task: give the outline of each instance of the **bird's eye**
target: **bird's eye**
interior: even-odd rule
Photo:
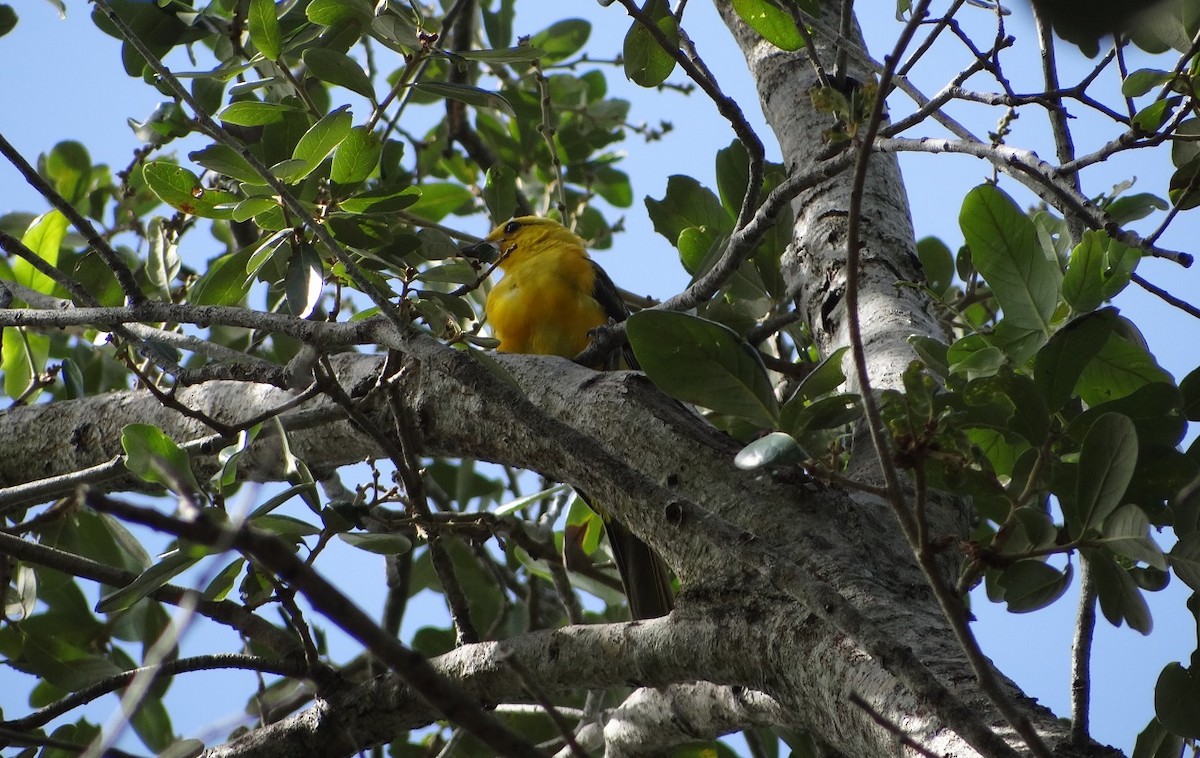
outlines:
[[[504,230],[505,234],[511,234],[520,228],[520,223],[516,221],[511,221],[505,225]]]

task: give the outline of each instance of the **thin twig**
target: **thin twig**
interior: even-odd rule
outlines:
[[[935,753],[914,740],[897,724],[888,719],[876,710],[859,695],[852,692],[848,698],[850,703],[863,710],[872,720],[894,736],[901,745],[914,751],[927,758],[943,758],[939,754]]]
[[[146,299],[136,282],[133,273],[118,254],[88,220],[84,217],[60,194],[44,180],[37,172],[0,133],[0,151],[18,170],[32,187],[38,190],[47,201],[66,217],[84,237],[88,243],[101,257],[105,264],[114,274],[128,302],[135,305],[142,302]]]
[[[586,758],[587,753],[577,742],[572,726],[556,707],[528,670],[514,654],[501,642],[495,656],[498,661],[503,663],[511,670],[559,731],[573,755]]]
[[[1200,308],[1184,300],[1173,295],[1165,290],[1150,282],[1136,272],[1130,275],[1131,281],[1137,284],[1147,291],[1163,300],[1169,304],[1196,318],[1200,318]]]
[[[1077,746],[1084,746],[1090,743],[1089,720],[1091,685],[1091,656],[1095,633],[1097,589],[1088,560],[1080,554],[1080,580],[1081,588],[1072,647],[1071,720],[1071,740]]]
[[[250,555],[302,593],[314,608],[377,656],[448,720],[468,730],[500,755],[521,757],[539,755],[535,748],[478,706],[475,700],[439,673],[425,657],[405,646],[384,630],[326,579],[296,556],[291,547],[274,535],[248,526],[235,527],[203,518],[185,521],[154,510],[132,505],[95,493],[89,493],[87,502],[94,510],[162,532],[208,545],[227,543],[240,552]]]
[[[250,655],[226,653],[205,655],[164,661],[152,667],[140,667],[107,677],[87,687],[71,693],[25,716],[0,723],[0,727],[17,731],[27,731],[43,726],[57,717],[128,685],[133,678],[140,674],[149,674],[155,680],[188,672],[222,670],[249,670],[296,678],[305,677],[308,670],[306,664],[292,659],[277,660]]]
[[[927,15],[930,0],[922,0],[913,6],[910,19],[902,31],[890,56],[886,58],[878,92],[858,152],[848,210],[847,238],[846,305],[849,336],[856,374],[862,396],[865,422],[889,491],[887,500],[891,505],[901,529],[912,546],[944,615],[954,632],[975,673],[981,689],[1038,758],[1050,758],[1050,752],[1036,731],[1003,690],[971,631],[961,604],[942,580],[925,537],[921,521],[907,505],[899,474],[894,465],[883,419],[871,386],[858,308],[858,291],[861,256],[859,239],[867,171],[872,152],[872,146],[884,118],[884,94],[889,90],[892,72],[912,38],[917,26]]]

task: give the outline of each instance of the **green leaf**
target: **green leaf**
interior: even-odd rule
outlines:
[[[1121,90],[1123,96],[1131,98],[1139,97],[1148,93],[1151,89],[1161,86],[1171,79],[1172,74],[1168,72],[1154,69],[1140,69],[1127,75],[1122,83]]]
[[[1200,739],[1200,721],[1196,716],[1200,711],[1200,677],[1195,670],[1185,668],[1176,661],[1165,666],[1156,683],[1154,700],[1156,716],[1163,726],[1175,734],[1186,739]]]
[[[1171,147],[1171,154],[1172,164],[1178,168],[1193,162],[1200,156],[1200,142],[1196,138],[1200,137],[1200,118],[1192,118],[1182,121],[1174,132],[1179,139],[1172,140]]]
[[[10,399],[24,396],[25,402],[31,402],[40,395],[40,389],[32,391],[29,395],[25,394],[27,390],[31,390],[36,377],[42,373],[49,357],[50,347],[50,340],[48,336],[22,328],[5,327],[0,334],[4,342],[0,347],[0,370],[3,374],[3,384],[5,393]]]
[[[290,114],[303,113],[299,109],[285,105],[254,101],[241,101],[232,103],[217,114],[217,118],[223,122],[237,126],[253,127],[281,122]]]
[[[1137,463],[1138,443],[1136,430],[1132,422],[1125,415],[1107,412],[1095,421],[1085,436],[1079,456],[1078,478],[1075,501],[1069,509],[1064,502],[1064,511],[1068,511],[1068,526],[1073,537],[1079,538],[1091,529],[1096,529],[1121,504]]]
[[[1049,407],[1053,410],[1061,408],[1071,396],[1084,369],[1108,342],[1114,331],[1117,315],[1115,309],[1104,309],[1080,317],[1067,324],[1049,340],[1037,354],[1034,366],[1034,381]]]
[[[948,346],[941,342],[932,338],[918,335],[908,337],[908,342],[912,345],[920,360],[925,366],[938,375],[946,379],[949,375],[948,356]]]
[[[1157,132],[1171,115],[1181,99],[1177,97],[1169,97],[1157,101],[1139,111],[1132,120],[1132,126],[1138,131],[1148,135]]]
[[[187,169],[167,161],[153,161],[143,165],[143,177],[153,193],[169,206],[181,212],[211,219],[232,219],[233,205],[237,200],[237,196],[225,191],[205,189],[197,176]]]
[[[248,29],[251,39],[260,52],[269,60],[276,60],[281,55],[281,33],[276,11],[274,0],[250,0],[250,4],[248,16]]]
[[[1135,562],[1141,562],[1161,570],[1167,570],[1167,560],[1161,549],[1149,534],[1150,522],[1144,511],[1136,505],[1130,504],[1118,509],[1105,521],[1099,541],[1113,551]]]
[[[766,40],[782,50],[793,51],[801,49],[804,45],[804,41],[791,14],[781,8],[770,0],[732,0],[732,6],[744,22]]]
[[[100,613],[112,613],[128,609],[140,600],[166,584],[173,578],[200,560],[202,554],[193,555],[190,551],[175,549],[165,555],[156,563],[144,571],[128,585],[102,596],[94,609]]]
[[[545,57],[547,52],[531,45],[527,46],[520,46],[501,49],[455,51],[452,55],[456,58],[494,64],[507,64],[530,62],[538,58]]]
[[[960,224],[976,268],[990,286],[1003,312],[1003,319],[1015,332],[1039,334],[1047,340],[1052,332],[1051,322],[1058,303],[1058,295],[1062,274],[1058,260],[1047,255],[1039,244],[1034,225],[1009,196],[993,185],[985,184],[972,189],[965,198],[960,214]]]
[[[338,538],[347,544],[358,549],[373,553],[385,555],[397,555],[405,553],[412,549],[412,544],[410,540],[401,534],[361,533],[344,532],[338,534]]]
[[[592,174],[592,189],[606,201],[617,208],[629,208],[633,202],[633,191],[628,174],[608,165],[604,165],[596,168]]]
[[[285,292],[288,309],[291,314],[299,318],[306,318],[313,313],[321,297],[324,273],[323,261],[312,244],[305,242],[295,247],[293,254],[288,261],[285,276]]]
[[[1138,735],[1131,758],[1179,758],[1183,753],[1184,743],[1182,738],[1172,733],[1156,718],[1152,718],[1148,726]]]
[[[252,517],[248,523],[256,528],[261,529],[289,542],[298,543],[305,537],[312,536],[320,533],[320,528],[311,523],[295,517],[281,514],[265,514]],[[256,511],[262,510],[261,506]]]
[[[195,151],[188,154],[189,159],[199,165],[212,171],[248,184],[257,185],[266,185],[266,179],[259,174],[242,155],[235,150],[223,144],[213,144],[201,150]]]
[[[188,302],[195,305],[238,305],[248,293],[250,285],[246,276],[246,267],[253,251],[251,247],[240,251],[224,255],[209,265],[199,280],[190,290]]]
[[[543,60],[550,63],[562,60],[579,51],[588,40],[591,30],[591,23],[582,19],[567,19],[555,23],[546,29],[534,35],[530,40],[530,45],[543,51]]]
[[[9,4],[0,4],[0,38],[13,30],[18,22],[18,17],[14,9]]]
[[[1200,592],[1200,531],[1191,531],[1181,537],[1168,555],[1169,561],[1172,569],[1178,577],[1194,591]]]
[[[378,165],[382,150],[382,143],[377,135],[362,125],[352,129],[335,151],[331,169],[331,179],[335,184],[349,185],[361,182],[368,178]]]
[[[371,34],[386,46],[405,55],[410,55],[422,45],[417,36],[417,29],[411,22],[393,13],[387,13],[373,18],[371,22]]]
[[[1140,193],[1132,195],[1119,197],[1103,208],[1113,222],[1119,225],[1125,225],[1149,216],[1156,210],[1167,210],[1170,206],[1166,201],[1150,193]]]
[[[517,207],[517,188],[516,183],[517,177],[515,171],[506,164],[498,164],[489,168],[486,174],[482,197],[491,217],[497,219],[508,219],[514,215]]]
[[[1179,384],[1183,399],[1183,411],[1188,421],[1200,421],[1200,366],[1190,372]]]
[[[735,466],[744,470],[754,470],[766,467],[778,467],[796,464],[802,462],[810,457],[790,434],[782,432],[773,432],[748,444],[737,453],[734,460]]]
[[[475,198],[468,189],[460,184],[450,183],[431,183],[420,184],[420,198],[409,207],[409,213],[433,221],[439,221],[448,214],[469,206]]]
[[[357,21],[364,25],[369,24],[373,17],[373,12],[371,6],[363,0],[313,0],[305,10],[306,17],[314,23],[324,26],[332,26],[349,21]]]
[[[763,428],[774,428],[778,419],[779,410],[768,375],[757,352],[723,325],[683,313],[646,310],[633,315],[628,321],[628,336],[638,361],[652,381],[671,396],[715,411],[745,419]]]
[[[1168,196],[1173,204],[1180,210],[1190,210],[1200,205],[1200,157],[1182,166],[1174,173],[1169,181]]]
[[[494,508],[492,512],[497,516],[508,516],[516,513],[543,500],[548,500],[564,492],[568,489],[567,485],[558,484],[529,495],[516,498]],[[568,523],[572,523],[568,518]]]
[[[1153,356],[1144,348],[1126,341],[1115,330],[1102,348],[1084,368],[1077,385],[1078,395],[1091,407],[1132,394],[1145,385],[1158,382],[1174,384],[1172,376],[1159,366]],[[1119,318],[1116,326],[1122,326]]]
[[[1062,596],[1070,582],[1073,573],[1070,564],[1063,573],[1039,560],[1028,559],[1015,562],[1001,573],[998,582],[1004,589],[1004,598],[1008,611],[1014,613],[1026,613],[1046,607]]]
[[[304,51],[302,58],[308,68],[311,75],[324,82],[343,87],[375,102],[374,89],[368,76],[359,63],[344,53],[329,48],[313,47]]]
[[[66,235],[68,224],[66,217],[57,210],[52,210],[37,218],[22,236],[21,241],[27,248],[52,267],[57,267],[62,243]],[[39,271],[22,257],[12,263],[13,277],[16,282],[44,294],[53,294],[56,286],[54,280]]]
[[[92,163],[86,147],[77,141],[64,141],[57,144],[45,158],[45,171],[49,176],[55,189],[71,204],[78,204],[84,199],[90,186],[92,177]]]
[[[174,741],[174,732],[169,713],[160,697],[152,694],[144,698],[130,718],[130,724],[142,742],[154,752],[157,758],[161,758],[164,752]]]
[[[844,357],[849,347],[845,346],[836,350],[820,362],[799,384],[792,399],[801,398],[811,402],[834,391],[847,380],[842,368]]]
[[[129,424],[122,429],[121,444],[125,454],[125,466],[134,474],[145,481],[160,485],[177,494],[201,493],[201,489],[195,479],[188,455],[168,436],[158,428],[147,424]],[[181,492],[180,487],[186,487],[188,492]]]
[[[417,202],[422,197],[422,188],[417,186],[404,186],[376,189],[362,192],[340,201],[338,205],[342,209],[350,213],[388,213],[406,208]]]
[[[1099,550],[1086,548],[1081,551],[1085,559],[1089,561],[1092,578],[1095,582],[1102,612],[1106,619],[1115,626],[1119,626],[1123,620],[1131,628],[1145,635],[1149,634],[1152,629],[1152,620],[1149,609],[1144,598],[1129,572],[1120,567],[1109,555]]]
[[[1104,301],[1118,294],[1128,283],[1131,275],[1141,257],[1141,252],[1110,238],[1102,231],[1086,230],[1079,244],[1073,249],[1063,281],[1063,296],[1076,312],[1088,312],[1094,310]]]
[[[716,158],[716,179],[721,203],[729,214],[736,216],[740,209],[747,192],[748,183],[749,157],[743,144],[735,138],[729,146],[718,151]]]
[[[673,245],[677,245],[681,234],[688,228],[709,229],[714,232],[732,232],[735,217],[727,211],[714,193],[689,176],[673,175],[668,180],[667,188],[662,200],[645,199],[647,210],[656,231],[663,236]]]
[[[806,438],[814,431],[839,429],[858,420],[862,415],[861,396],[854,394],[844,394],[820,398],[807,405],[800,406],[793,404],[785,406],[786,413],[781,411],[779,425],[781,429],[799,438]],[[813,439],[809,439],[810,446]]]
[[[164,230],[164,219],[155,216],[147,226],[146,235],[149,245],[144,270],[147,278],[165,300],[171,300],[171,285],[180,270],[182,263],[179,257],[175,238]]]
[[[916,246],[918,258],[921,263],[929,287],[932,292],[940,297],[946,293],[953,281],[955,270],[954,258],[948,247],[940,239],[933,237],[925,237],[918,241]]]
[[[1006,364],[1008,359],[1003,351],[994,345],[985,336],[978,334],[971,334],[958,340],[948,348],[946,356],[950,373],[963,375],[969,380],[993,375]]]
[[[639,20],[635,20],[626,35],[623,45],[624,69],[626,77],[642,87],[652,88],[662,84],[676,67],[673,51],[678,49],[679,37],[677,23],[666,0],[647,0],[642,10],[662,33],[671,46],[671,50],[664,49],[650,29]]]
[[[289,165],[282,173],[280,179],[288,183],[294,183],[304,178],[319,166],[350,134],[352,127],[352,116],[346,105],[323,117],[300,138],[292,154],[292,161],[301,163]]]
[[[516,113],[507,99],[498,93],[470,85],[447,82],[419,82],[409,86],[416,91],[443,98],[453,99],[480,108],[490,108],[500,110],[515,117]]]

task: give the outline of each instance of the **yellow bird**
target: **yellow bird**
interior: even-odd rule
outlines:
[[[495,263],[506,274],[490,291],[485,309],[493,334],[500,342],[498,350],[503,352],[551,355],[574,359],[588,345],[593,330],[611,321],[623,321],[629,313],[610,277],[588,256],[583,240],[555,220],[533,216],[516,217],[495,228],[480,244],[467,249],[465,255]],[[606,513],[577,488],[580,497],[603,517],[612,552],[620,574],[634,620],[668,615],[673,605],[670,573],[663,561],[648,545]],[[628,367],[637,368],[631,352],[625,349],[624,360]],[[592,368],[616,368],[615,361]]]

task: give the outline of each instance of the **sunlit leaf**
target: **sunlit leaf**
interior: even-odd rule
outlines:
[[[784,51],[793,51],[801,49],[804,45],[804,41],[791,14],[770,0],[732,0],[732,7],[746,24],[769,42]]]
[[[248,29],[251,39],[260,52],[268,59],[273,60],[277,59],[281,52],[281,33],[276,11],[274,0],[250,0],[248,16]]]
[[[228,219],[232,217],[234,203],[238,197],[226,191],[205,189],[197,176],[187,169],[164,160],[145,163],[142,172],[147,185],[164,203],[181,212],[211,219]]]

